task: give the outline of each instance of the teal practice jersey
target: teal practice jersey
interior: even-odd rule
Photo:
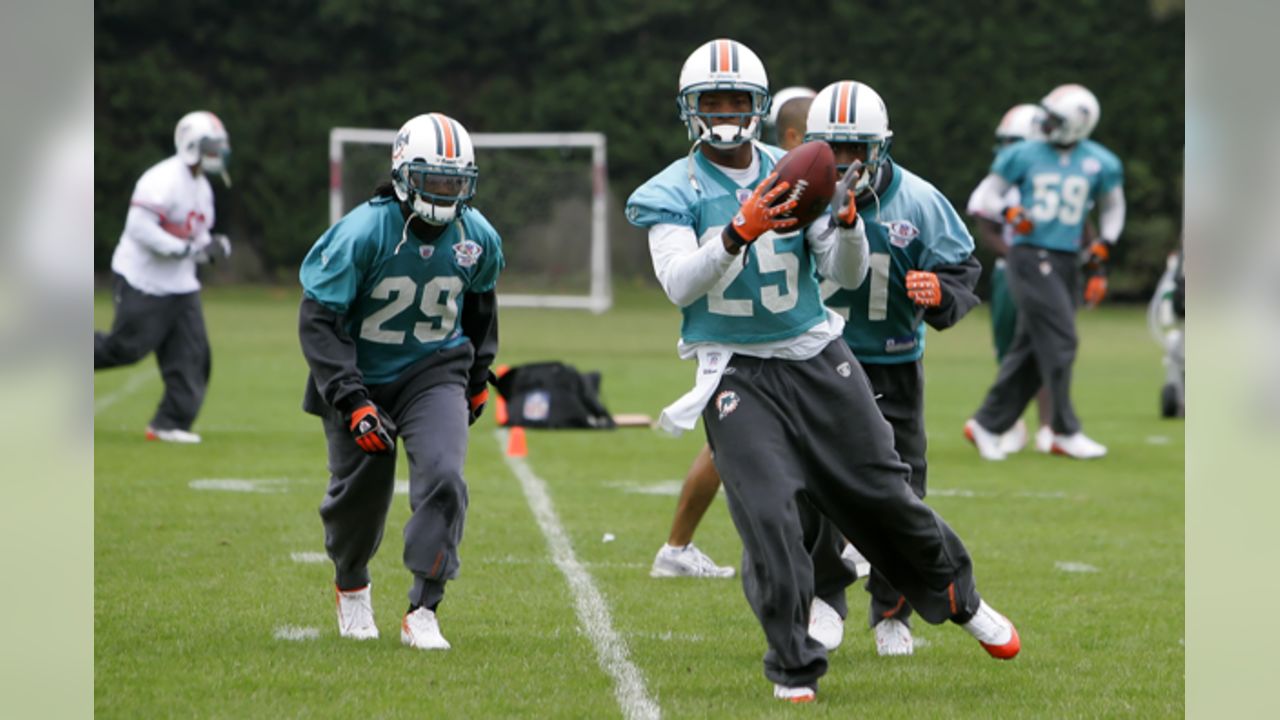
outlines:
[[[991,172],[998,175],[1019,189],[1022,203],[1035,227],[1029,235],[1014,235],[1013,244],[1028,244],[1052,250],[1078,252],[1086,218],[1097,197],[1123,184],[1122,164],[1114,154],[1098,143],[1088,140],[1082,141],[1069,151],[1061,151],[1046,141],[1026,140],[1003,149],[993,162]]]
[[[868,277],[856,290],[843,289],[830,280],[823,281],[822,290],[826,305],[847,318],[843,337],[860,362],[882,364],[913,362],[924,354],[925,324],[919,320],[918,308],[906,294],[905,277],[909,270],[930,270],[934,267],[961,263],[974,252],[974,242],[964,223],[945,196],[928,182],[896,163],[892,165],[893,178],[877,205],[858,208],[865,225],[870,252]]]
[[[767,232],[748,247],[747,267],[736,257],[725,276],[711,291],[681,309],[683,317],[681,336],[685,343],[713,342],[738,345],[771,342],[801,335],[825,318],[812,259],[801,231],[781,234]],[[692,164],[696,186],[689,181],[689,159],[678,160],[638,188],[628,200],[626,212],[629,222],[645,229],[662,223],[692,227],[700,246],[708,242],[720,242],[721,230],[730,222],[747,196],[771,171],[783,152],[778,148],[756,144],[755,149],[759,157],[759,177],[743,189],[696,151]]]
[[[378,197],[355,208],[321,236],[303,261],[299,276],[306,296],[345,317],[346,329],[357,345],[357,364],[367,384],[382,384],[395,380],[409,366],[432,353],[468,342],[458,325],[465,293],[481,293],[493,290],[504,263],[499,235],[478,210],[468,208],[432,242],[421,242],[412,232],[404,233],[405,222],[396,199]]]

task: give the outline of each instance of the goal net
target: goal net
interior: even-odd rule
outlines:
[[[472,133],[480,174],[473,206],[483,212],[502,237],[506,266],[499,281],[500,306],[587,309],[600,314],[611,306],[607,212],[606,139],[602,133]],[[375,187],[389,178],[390,154],[396,130],[336,127],[330,130],[330,224],[370,197]]]

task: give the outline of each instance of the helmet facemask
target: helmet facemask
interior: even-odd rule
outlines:
[[[400,200],[409,204],[415,215],[430,225],[443,226],[456,219],[463,205],[474,196],[479,170],[473,165],[454,167],[433,165],[420,161],[411,161],[402,164],[393,174],[393,184]]]
[[[689,139],[700,141],[718,149],[730,149],[759,138],[760,129],[764,120],[768,115],[770,97],[766,89],[737,83],[712,83],[686,89],[679,97],[680,116],[689,130]],[[704,112],[699,109],[702,95],[714,92],[748,93],[751,98],[751,110],[743,112]]]

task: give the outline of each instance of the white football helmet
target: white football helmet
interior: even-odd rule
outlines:
[[[888,157],[893,134],[889,127],[889,119],[886,106],[880,95],[870,87],[857,81],[838,81],[820,90],[810,107],[805,141],[822,140],[830,143],[862,143],[867,146],[866,159],[853,189],[859,193],[869,185],[880,167]],[[838,173],[843,173],[848,166],[837,167]]]
[[[1042,99],[1040,103],[1046,114],[1043,120],[1042,127],[1046,139],[1055,145],[1066,147],[1079,142],[1089,137],[1100,118],[1100,106],[1094,94],[1080,84],[1066,84],[1057,87]]]
[[[395,192],[400,201],[408,203],[419,218],[432,225],[445,225],[456,219],[462,208],[475,194],[478,174],[472,142],[466,129],[452,118],[439,113],[432,113],[415,116],[401,127],[393,144],[391,172]]]
[[[1045,112],[1039,105],[1025,103],[1014,106],[1005,113],[995,131],[995,135],[999,147],[1023,140],[1040,140],[1044,139],[1042,128]]]
[[[770,104],[767,73],[758,56],[743,44],[727,39],[717,39],[709,42],[698,48],[684,63],[679,79],[679,91],[677,99],[680,115],[689,130],[689,139],[705,142],[717,148],[731,148],[759,138],[761,124],[768,115]],[[737,91],[750,93],[752,100],[752,111],[745,113],[703,113],[699,111],[699,98],[702,93],[712,91]],[[736,120],[749,119],[745,126],[723,122],[730,117]]]
[[[229,135],[217,116],[207,111],[193,111],[183,116],[176,125],[174,139],[176,152],[182,161],[189,166],[199,164],[204,172],[211,174],[220,174],[227,186],[232,185],[226,168],[230,153]]]

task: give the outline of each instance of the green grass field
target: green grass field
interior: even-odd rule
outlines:
[[[402,648],[397,630],[409,582],[399,558],[408,496],[398,493],[382,548],[372,567],[380,640],[359,644],[337,638],[331,581],[317,509],[327,485],[325,448],[318,420],[298,409],[306,373],[295,333],[296,295],[293,290],[217,288],[204,294],[214,356],[210,395],[196,428],[205,443],[186,447],[143,442],[142,433],[162,389],[153,361],[95,375],[95,707],[98,718],[622,717],[622,704],[575,609],[575,592],[558,567],[487,415],[473,430],[467,470],[471,499],[460,574],[441,608],[442,628],[455,649],[439,654]],[[1064,718],[1182,717],[1184,692],[1183,425],[1157,417],[1157,396],[1163,373],[1140,309],[1109,309],[1081,314],[1082,350],[1076,368],[1075,399],[1090,434],[1111,447],[1108,459],[1086,464],[1027,452],[995,465],[981,462],[959,431],[994,376],[986,314],[981,307],[954,330],[929,336],[927,408],[931,442],[930,503],[958,530],[972,552],[983,595],[1018,624],[1023,652],[1014,662],[994,662],[958,627],[915,624],[922,645],[911,658],[879,658],[864,623],[866,599],[860,583],[850,591],[851,622],[813,706],[789,706],[773,700],[760,668],[765,642],[736,581],[652,580],[646,572],[672,521],[675,489],[702,441],[696,432],[674,441],[648,431],[530,433],[528,467],[542,478],[568,540],[605,604],[625,658],[639,673],[646,696],[668,717]],[[604,372],[604,398],[614,412],[656,412],[690,386],[694,368],[674,356],[679,315],[656,290],[627,289],[609,314],[515,310],[502,313],[502,363],[557,359]],[[698,532],[697,543],[721,563],[736,562],[741,547],[720,497]],[[110,297],[100,293],[95,304],[96,328],[110,326]]]

